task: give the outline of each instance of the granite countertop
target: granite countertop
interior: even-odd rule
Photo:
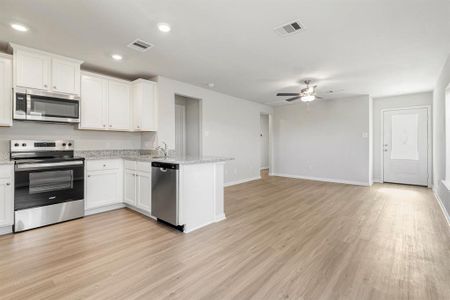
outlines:
[[[233,160],[233,158],[224,157],[206,156],[197,157],[183,156],[178,156],[173,157],[170,157],[166,158],[156,157],[151,158],[151,161],[159,162],[163,162],[181,164],[193,164],[212,163],[223,162]]]
[[[166,158],[159,156],[156,151],[140,150],[100,150],[96,151],[75,151],[75,156],[85,158],[85,160],[121,159],[148,162],[161,162],[181,164],[195,164],[212,163],[223,162],[233,160],[233,158],[212,156],[170,156]],[[0,153],[0,165],[6,165],[15,164],[10,159],[9,153]]]
[[[14,162],[10,160],[10,156],[9,153],[1,153],[0,151],[0,165],[7,165],[14,164]]]
[[[9,159],[0,159],[0,165],[12,165],[15,163],[12,161],[8,158]]]
[[[122,150],[103,151],[80,151],[76,153],[76,156],[84,157],[86,161],[87,160],[117,159],[123,159],[136,161],[153,162],[161,162],[181,164],[195,164],[210,163],[223,162],[233,160],[233,158],[224,157],[208,156],[195,157],[189,156],[170,156],[166,158],[162,157],[151,151],[127,150]]]

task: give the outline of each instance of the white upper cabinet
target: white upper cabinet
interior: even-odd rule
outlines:
[[[131,99],[130,90],[130,84],[114,80],[108,80],[108,125],[109,129],[120,130],[130,130],[130,97]]]
[[[11,44],[13,49],[14,71],[14,86],[43,90],[75,95],[80,95],[80,68],[82,61],[77,60],[21,46],[15,44]]]
[[[83,72],[81,76],[81,121],[79,127],[80,129],[103,130],[129,131],[131,126],[130,118],[131,94],[131,87],[129,82],[87,72]]]
[[[81,91],[81,119],[80,128],[89,129],[106,129],[107,123],[107,104],[108,82],[102,78],[83,74],[81,81],[82,88]]]
[[[133,116],[132,129],[136,131],[157,131],[157,117],[156,86],[155,82],[142,79],[139,79],[132,82]]]
[[[14,56],[15,68],[14,72],[15,76],[15,85],[20,87],[33,88],[43,90],[49,90],[49,73],[50,69],[51,59],[49,55],[34,52],[30,52],[21,50],[16,50],[18,51],[14,51]]]
[[[12,126],[12,60],[9,56],[5,55],[0,55],[0,126]]]
[[[75,62],[56,58],[53,58],[52,61],[52,90],[56,92],[60,92],[62,93],[80,95],[80,64]]]

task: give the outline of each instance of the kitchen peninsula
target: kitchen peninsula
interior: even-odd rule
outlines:
[[[158,217],[152,209],[155,205],[152,198],[156,195],[160,195],[158,186],[167,186],[165,182],[156,182],[154,178],[161,167],[152,167],[152,163],[160,163],[164,166],[169,165],[175,165],[177,169],[177,176],[172,187],[167,189],[174,189],[177,205],[172,208],[176,209],[177,224],[185,232],[190,232],[207,225],[225,219],[224,206],[224,163],[232,158],[206,156],[198,157],[164,157],[156,156],[150,152],[146,152],[135,150],[120,150],[116,151],[80,151],[75,154],[86,159],[86,215],[124,207],[129,208],[154,218]],[[170,201],[163,198],[164,202]]]

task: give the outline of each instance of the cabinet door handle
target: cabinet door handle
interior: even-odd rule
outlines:
[[[113,125],[109,125],[110,129],[112,126]]]
[[[10,185],[9,181],[8,183],[6,183],[7,186],[11,186]]]
[[[86,176],[89,178],[92,176],[90,175]]]
[[[55,86],[53,86],[53,89],[57,89],[57,87]]]
[[[44,88],[47,88],[47,84],[44,84]]]

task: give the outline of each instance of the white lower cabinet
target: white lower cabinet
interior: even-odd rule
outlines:
[[[135,170],[125,169],[124,174],[124,202],[131,205],[135,206],[136,204],[136,175]]]
[[[85,204],[87,210],[101,207],[115,204],[122,203],[123,194],[122,191],[123,173],[121,160],[103,160],[101,161],[87,161],[86,166],[87,171]]]
[[[136,177],[137,179],[137,198],[136,196],[137,207],[151,213],[151,173],[138,172]]]
[[[151,214],[151,162],[137,162],[128,160],[116,159],[110,160],[94,160],[86,162],[86,189],[85,206],[89,214],[107,210],[117,208],[117,204],[124,204],[133,209],[135,209],[147,215]]]
[[[8,165],[4,166],[0,166],[0,227],[9,226],[13,225],[13,208],[14,194],[13,187],[14,189],[13,178],[13,167]]]
[[[125,203],[151,214],[151,163],[147,162],[141,162],[125,161],[124,182],[124,201]]]

